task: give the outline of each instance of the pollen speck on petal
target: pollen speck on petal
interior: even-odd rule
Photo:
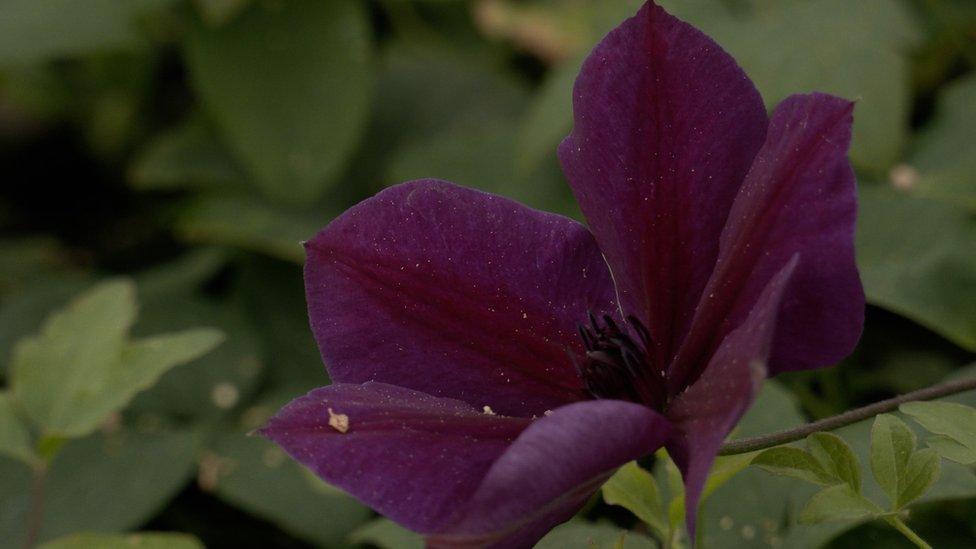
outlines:
[[[341,433],[345,433],[348,432],[350,424],[348,415],[335,413],[332,408],[328,408],[329,419],[328,423],[332,428]]]
[[[495,413],[490,406],[486,405],[484,406],[483,407],[483,412],[485,415],[489,415],[493,416],[496,415]]]

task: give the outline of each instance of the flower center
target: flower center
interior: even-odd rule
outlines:
[[[623,329],[608,315],[603,316],[602,323],[590,312],[588,325],[580,325],[579,332],[586,349],[586,357],[582,363],[575,363],[586,390],[595,398],[617,399],[635,402],[657,409],[662,408],[664,403],[664,378],[659,371],[656,377],[648,353],[652,342],[649,331],[636,317],[628,316],[626,320],[630,330]]]

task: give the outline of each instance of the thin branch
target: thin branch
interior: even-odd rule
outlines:
[[[915,532],[908,527],[901,519],[895,516],[896,517],[886,517],[885,520],[887,522],[906,537],[920,549],[933,549],[931,545],[930,545]]]
[[[47,464],[34,465],[33,480],[30,495],[30,505],[27,518],[27,532],[24,545],[25,549],[32,549],[37,543],[43,522],[45,499],[47,470],[48,470]]]
[[[796,441],[816,432],[832,430],[867,419],[879,414],[895,410],[903,403],[935,399],[967,391],[976,389],[976,378],[953,381],[932,386],[852,410],[789,430],[731,441],[721,447],[718,455],[732,455],[753,452]]]

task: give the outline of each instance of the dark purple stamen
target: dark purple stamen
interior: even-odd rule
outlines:
[[[664,402],[664,383],[660,373],[654,370],[648,354],[652,341],[649,331],[635,316],[626,317],[630,330],[636,337],[621,327],[608,315],[604,315],[601,323],[593,314],[588,313],[589,325],[579,325],[579,332],[586,351],[586,359],[576,365],[585,388],[594,398],[606,398],[626,400],[643,404],[659,410]]]

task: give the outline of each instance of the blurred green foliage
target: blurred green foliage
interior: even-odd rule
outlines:
[[[516,198],[534,207],[579,216],[557,165],[554,148],[571,128],[571,87],[581,59],[601,36],[639,6],[631,0],[0,0],[0,152],[4,169],[0,209],[0,438],[10,442],[0,457],[0,541],[22,543],[29,503],[33,430],[24,431],[7,391],[16,384],[19,342],[41,332],[46,318],[109,276],[129,276],[141,308],[130,332],[121,312],[112,326],[90,323],[78,327],[95,344],[110,345],[109,332],[123,333],[137,343],[148,337],[207,325],[224,333],[224,342],[212,352],[168,369],[119,414],[60,427],[85,437],[67,442],[50,464],[42,542],[82,532],[184,531],[211,547],[342,547],[365,544],[416,548],[420,542],[343,494],[317,481],[263,439],[245,437],[285,401],[328,381],[305,320],[300,244],[346,208],[388,185],[416,177],[438,177]],[[838,369],[789,375],[767,388],[736,436],[765,433],[958,374],[976,358],[976,10],[972,0],[666,0],[663,5],[711,35],[737,58],[772,106],[791,92],[827,91],[858,100],[852,157],[861,185],[858,260],[871,306],[862,344]],[[799,513],[816,488],[747,468],[713,489],[701,514],[705,547],[896,547],[905,542],[858,518],[814,525],[800,524]],[[909,420],[920,442],[960,461],[948,463],[909,523],[937,546],[976,545],[976,481],[966,444],[943,435],[927,435]],[[595,501],[579,519],[554,531],[542,547],[646,547],[655,543],[638,531],[619,537],[636,520],[619,507]],[[838,430],[862,464],[872,463],[869,422]],[[892,482],[863,478],[863,496],[884,503]],[[654,470],[662,501],[672,501],[662,464]],[[67,537],[50,547],[90,546],[95,538]],[[165,547],[196,547],[193,538],[180,538]],[[139,534],[149,548],[158,538]]]

